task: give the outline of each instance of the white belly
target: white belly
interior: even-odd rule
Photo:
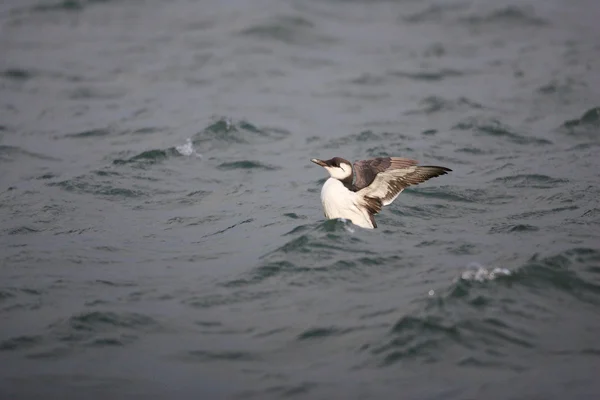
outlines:
[[[357,194],[347,189],[339,179],[329,178],[323,186],[321,193],[321,200],[324,208],[325,216],[329,219],[341,218],[349,220],[354,224],[361,227],[373,229],[374,228],[367,210],[358,206],[360,202]]]

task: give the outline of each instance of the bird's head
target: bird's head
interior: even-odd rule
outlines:
[[[325,168],[329,173],[331,177],[337,179],[341,181],[345,180],[352,176],[352,166],[350,162],[342,158],[338,157],[333,158],[328,160],[311,159],[312,162]]]

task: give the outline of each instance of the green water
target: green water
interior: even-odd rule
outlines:
[[[27,0],[0,5],[0,398],[103,398],[500,399],[594,399],[598,395],[600,275],[600,161],[600,46],[596,1],[358,1],[285,1]],[[308,160],[338,156],[352,160],[391,155],[452,168],[451,173],[407,190],[377,217],[378,230],[364,230],[339,220],[325,221],[319,197],[326,173]]]

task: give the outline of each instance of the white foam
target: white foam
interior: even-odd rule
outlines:
[[[469,269],[461,274],[460,279],[481,282],[493,280],[499,277],[503,276],[507,276],[511,275],[511,271],[505,268],[500,268],[496,267],[492,269],[486,268],[478,263],[471,263],[468,267]]]
[[[191,139],[192,138],[187,138],[185,144],[177,146],[175,148],[181,155],[188,156],[202,157],[201,154],[197,153],[193,146]]]
[[[340,219],[343,224],[345,230],[350,233],[355,233],[355,230],[353,226],[354,224],[349,220],[345,218],[340,218]]]

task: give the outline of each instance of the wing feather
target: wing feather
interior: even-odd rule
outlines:
[[[375,177],[371,185],[365,187],[357,192],[361,196],[380,200],[383,207],[391,204],[406,187],[419,184],[435,177],[446,174],[452,170],[444,167],[434,166],[416,166],[414,164],[403,168],[395,169],[389,169],[379,173]]]
[[[353,164],[353,168],[355,175],[354,189],[357,191],[367,187],[373,182],[378,174],[390,170],[405,169],[416,165],[418,161],[410,159],[397,157],[382,157],[368,160],[363,160],[357,161]]]

